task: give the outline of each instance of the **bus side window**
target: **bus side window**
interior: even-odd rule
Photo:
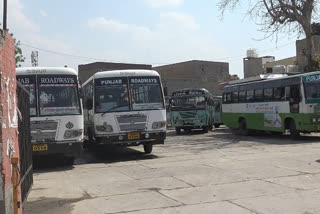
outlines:
[[[248,90],[246,94],[246,101],[248,102],[252,102],[253,100],[254,91],[252,90]]]
[[[300,94],[299,85],[292,85],[294,86],[290,86],[290,91],[289,96],[290,94],[289,98],[290,97],[289,101],[292,102],[296,103],[299,102],[300,102]]]
[[[285,89],[282,87],[278,87],[280,88],[274,88],[274,92],[273,99],[275,101],[284,101],[285,99]]]
[[[240,91],[239,94],[239,103],[244,103],[246,99],[246,91]]]
[[[263,101],[263,90],[261,89],[256,89],[254,92],[254,100],[255,102],[259,102]]]
[[[231,93],[226,93],[226,103],[232,103]]]
[[[273,93],[273,88],[266,88],[268,89],[264,89],[264,101],[272,101]]]
[[[232,92],[232,103],[238,103],[239,101],[238,92]]]

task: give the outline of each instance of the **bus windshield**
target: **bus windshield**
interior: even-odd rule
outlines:
[[[308,83],[304,83],[305,87],[305,90],[306,100],[316,99],[320,99],[320,86],[319,82],[306,82]]]
[[[80,107],[78,95],[77,90],[77,85],[65,85],[55,84],[53,85],[39,85],[39,95],[40,115],[42,116],[65,115],[69,115],[80,114]]]
[[[133,77],[131,78],[130,79],[130,90],[131,94],[132,110],[151,110],[164,109],[163,97],[162,95],[160,81],[158,77]]]
[[[174,97],[173,100],[173,104],[172,106],[173,110],[186,109],[205,109],[205,102],[206,104],[205,97],[203,96],[187,96],[183,97]]]
[[[95,97],[95,109],[96,113],[117,112],[129,111],[128,89],[127,82],[126,78],[110,78],[108,79],[100,79],[96,80]]]
[[[36,80],[35,76],[25,75],[23,76],[17,76],[17,80],[24,85],[25,89],[29,92],[29,98],[30,112],[30,116],[36,116],[37,114],[37,108],[36,91]]]

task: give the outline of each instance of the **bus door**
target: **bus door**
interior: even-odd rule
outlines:
[[[294,85],[286,87],[286,97],[288,98],[290,107],[290,113],[299,113],[299,103],[301,99],[300,93],[300,89],[299,85]]]

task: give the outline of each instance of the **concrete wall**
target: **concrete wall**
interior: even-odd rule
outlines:
[[[7,33],[3,33],[1,30],[0,35],[0,75],[1,79],[0,84],[0,118],[1,122],[0,133],[0,149],[1,153],[0,166],[0,183],[1,187],[0,196],[0,214],[12,214],[13,212],[12,184],[11,179],[12,172],[10,159],[14,156],[19,157],[18,134],[17,128],[18,124],[16,90],[15,55],[15,46],[13,38]],[[18,213],[22,213],[22,208],[20,208]]]
[[[131,69],[149,69],[149,71],[152,67],[151,65],[141,64],[135,64],[119,63],[99,62],[94,62],[96,63],[92,63],[81,65],[78,66],[79,76],[81,83],[82,84],[94,74],[100,71],[118,70]]]
[[[296,51],[297,63],[302,71],[306,71],[307,62],[307,58],[303,50],[305,49],[306,45],[306,40],[304,39],[302,40],[297,40],[296,43]],[[313,56],[316,54],[320,55],[320,35],[316,35],[314,36],[313,37],[313,43],[314,47],[313,52]]]
[[[215,95],[221,95],[221,90],[219,90],[219,83],[224,82],[229,80],[229,63],[220,62],[202,61],[195,60],[191,61],[156,67],[153,67],[154,70],[158,71],[161,76],[164,86],[167,86],[169,96],[175,90],[185,88],[205,88]]]
[[[265,57],[249,58],[244,58],[243,61],[244,74],[244,78],[254,77],[264,73],[265,72],[264,65],[268,63],[272,62],[276,59],[272,56],[263,56]]]

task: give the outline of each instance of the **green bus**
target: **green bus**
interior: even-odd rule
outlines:
[[[227,127],[238,129],[240,135],[248,135],[251,130],[258,130],[281,133],[285,132],[289,132],[292,139],[296,139],[301,133],[320,132],[320,72],[315,72],[302,74],[291,76],[284,76],[277,78],[266,78],[250,82],[245,82],[230,84],[224,87],[223,98],[223,122]]]
[[[191,132],[192,129],[202,129],[204,133],[208,133],[208,131],[213,129],[214,125],[217,129],[222,123],[222,97],[216,97],[211,94],[205,89],[179,89],[181,90],[174,91],[170,100],[170,114],[171,126],[175,128],[176,134],[180,134],[182,129],[187,132]]]

